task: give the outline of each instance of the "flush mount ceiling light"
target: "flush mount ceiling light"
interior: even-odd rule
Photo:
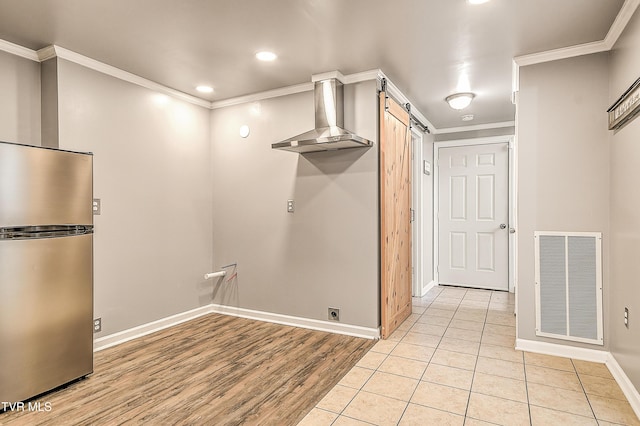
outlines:
[[[202,93],[211,93],[213,92],[213,88],[210,86],[202,85],[200,85],[196,87],[196,90]]]
[[[275,53],[267,51],[263,51],[256,53],[256,58],[262,61],[273,61],[278,57]]]
[[[471,102],[475,96],[475,94],[468,92],[464,93],[457,93],[447,96],[445,100],[450,106],[452,108],[457,110],[461,110],[467,107]]]
[[[471,4],[475,5],[478,4],[483,4],[488,2],[490,0],[467,0],[468,3]]]

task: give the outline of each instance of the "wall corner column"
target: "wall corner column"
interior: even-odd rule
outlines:
[[[41,63],[41,145],[44,147],[55,148],[59,148],[58,91],[58,58],[54,57]]]

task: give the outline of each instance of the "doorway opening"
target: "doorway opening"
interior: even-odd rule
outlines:
[[[434,143],[434,280],[436,284],[509,291],[515,292],[514,277],[515,222],[513,190],[515,186],[513,169],[514,147],[512,136],[493,137],[451,141]]]

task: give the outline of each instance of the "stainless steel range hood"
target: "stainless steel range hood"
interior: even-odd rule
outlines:
[[[314,88],[315,108],[315,129],[298,135],[277,143],[272,144],[272,148],[300,153],[334,150],[352,148],[364,148],[372,146],[373,142],[357,135],[343,128],[343,84],[334,78],[315,82]]]

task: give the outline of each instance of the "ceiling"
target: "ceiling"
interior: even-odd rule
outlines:
[[[603,40],[625,0],[494,0],[482,5],[470,5],[464,0],[74,0],[0,0],[0,39],[35,50],[54,44],[183,92],[211,101],[215,101],[311,81],[311,75],[336,70],[349,74],[380,68],[437,129],[513,121],[515,112],[511,100],[512,57]],[[452,110],[444,101],[445,96],[460,90],[475,92],[476,100],[463,112]],[[254,55],[259,50],[272,50],[279,58],[271,63],[259,62]],[[216,90],[210,95],[199,94],[194,88],[200,84],[209,84]],[[475,114],[474,121],[461,122],[461,114]]]

